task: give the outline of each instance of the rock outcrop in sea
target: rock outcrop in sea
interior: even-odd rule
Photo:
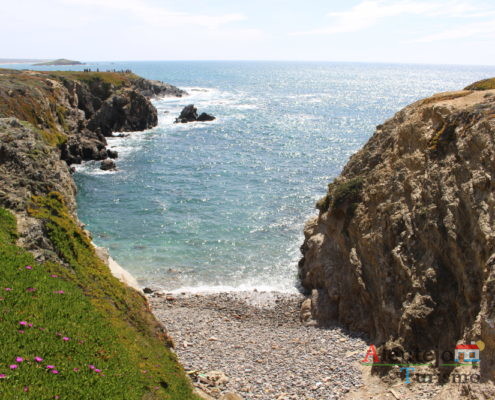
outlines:
[[[203,112],[199,115],[195,106],[191,104],[183,108],[178,118],[176,118],[175,123],[201,122],[213,121],[217,118],[209,114]]]
[[[495,85],[489,83],[475,84],[462,91],[442,93],[412,104],[378,127],[364,148],[352,156],[341,175],[329,185],[327,195],[318,202],[319,215],[307,222],[299,272],[302,285],[310,293],[312,316],[320,323],[337,321],[355,330],[368,333],[376,345],[395,354],[397,361],[411,361],[415,351],[453,351],[457,344],[481,340],[486,346],[481,353],[480,371],[483,379],[494,379],[495,373]]]

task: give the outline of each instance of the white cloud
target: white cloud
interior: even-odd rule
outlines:
[[[461,39],[475,36],[479,38],[495,38],[495,19],[490,21],[466,24],[442,31],[442,32],[424,36],[420,38],[410,41],[410,43],[426,43],[443,40]]]
[[[483,17],[489,15],[494,14],[495,10],[478,7],[476,7],[469,3],[460,2],[444,1],[440,2],[436,1],[430,2],[406,0],[400,1],[370,0],[366,0],[351,8],[349,11],[328,13],[328,16],[334,18],[334,23],[329,26],[308,31],[299,32],[295,32],[291,35],[327,35],[360,31],[375,25],[379,22],[384,19],[401,15],[415,15],[428,17],[465,18],[470,18]]]
[[[63,3],[68,4],[94,7],[99,9],[104,8],[114,10],[126,11],[149,24],[158,25],[165,27],[174,27],[188,25],[199,26],[214,29],[225,24],[246,19],[244,15],[236,13],[232,14],[214,15],[209,15],[193,14],[182,12],[174,12],[162,7],[153,6],[142,0],[61,0]]]

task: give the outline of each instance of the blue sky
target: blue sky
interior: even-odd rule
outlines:
[[[86,61],[115,60],[310,60],[495,65],[495,1],[459,0],[352,0],[348,1],[298,0],[191,0],[185,1],[129,0],[18,0],[3,3],[0,16],[1,58],[71,58]]]

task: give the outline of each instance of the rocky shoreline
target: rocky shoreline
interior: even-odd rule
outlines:
[[[166,325],[169,333],[174,339],[176,353],[196,386],[212,398],[221,398],[227,393],[237,393],[245,399],[281,400],[320,399],[339,399],[362,384],[359,362],[368,347],[362,335],[350,333],[338,326],[321,327],[305,326],[300,322],[300,308],[305,296],[298,294],[253,291],[210,294],[178,294],[154,293],[148,297],[154,313],[159,320]]]

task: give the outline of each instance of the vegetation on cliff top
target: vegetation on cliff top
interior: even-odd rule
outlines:
[[[93,87],[97,86],[101,88],[100,92],[109,96],[113,88],[130,87],[139,77],[132,73],[110,72],[53,71],[25,71],[5,69],[0,69],[0,111],[0,117],[15,117],[23,121],[27,121],[40,130],[47,143],[57,147],[67,141],[67,129],[66,118],[69,110],[62,105],[63,89],[55,85],[53,81],[62,83],[67,80],[79,81]]]
[[[332,208],[336,209],[346,204],[350,206],[351,215],[354,210],[355,205],[361,200],[361,192],[363,184],[363,177],[356,177],[346,181],[338,183],[335,182],[328,185],[328,194],[319,200],[316,205],[316,208],[323,212],[325,212]]]
[[[488,90],[495,89],[495,78],[489,78],[491,79],[487,79],[479,81],[478,81],[466,87],[465,90]]]
[[[97,257],[87,236],[69,214],[59,193],[52,193],[48,196],[35,198],[29,210],[30,214],[42,220],[57,253],[69,266],[52,263],[37,264],[30,253],[16,246],[15,241],[17,237],[15,217],[6,210],[0,208],[0,258],[2,262],[2,273],[0,277],[1,346],[0,351],[0,388],[3,398],[59,399],[192,399],[191,387],[175,357],[166,346],[158,325],[149,311],[145,299],[135,291],[126,287],[111,275],[108,269]]]

